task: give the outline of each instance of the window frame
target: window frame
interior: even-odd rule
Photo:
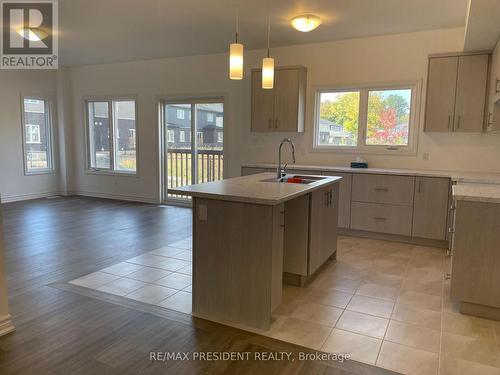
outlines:
[[[411,81],[386,83],[378,84],[362,84],[343,86],[335,85],[316,87],[314,91],[313,132],[311,152],[316,152],[356,154],[402,155],[417,155],[418,136],[420,127],[420,116],[421,108],[420,104],[421,88],[421,80],[413,80]],[[408,136],[408,145],[404,146],[368,145],[366,141],[368,109],[368,96],[370,91],[391,90],[395,90],[399,89],[412,89],[411,97]],[[359,115],[358,123],[357,146],[319,145],[319,134],[320,96],[322,93],[345,92],[352,92],[357,90],[360,94]]]
[[[20,96],[20,101],[22,144],[23,159],[24,175],[27,176],[35,175],[54,174],[56,173],[55,159],[54,140],[54,99],[51,95],[37,94],[28,94],[22,93]],[[26,119],[24,105],[24,100],[39,100],[44,101],[46,107],[45,110],[46,132],[47,156],[47,168],[32,170],[28,169],[27,151],[26,144],[42,144],[41,139],[41,133],[40,136],[40,143],[28,143],[26,137],[26,125],[35,125],[33,124],[26,124]]]
[[[108,96],[84,96],[82,102],[84,119],[83,123],[85,138],[85,150],[86,154],[85,161],[85,174],[92,174],[118,176],[140,178],[140,164],[139,160],[140,150],[139,151],[140,145],[139,139],[140,135],[139,127],[138,102],[137,95],[110,95]],[[117,151],[115,147],[115,131],[113,102],[119,102],[122,101],[133,101],[135,106],[135,138],[136,160],[136,171],[115,170],[115,155]],[[108,112],[110,127],[110,168],[99,168],[91,167],[91,158],[89,126],[88,127],[89,115],[89,110],[88,106],[89,102],[108,102]]]

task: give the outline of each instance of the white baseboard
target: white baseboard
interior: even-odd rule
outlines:
[[[43,198],[60,195],[60,192],[56,191],[51,191],[53,192],[33,193],[14,195],[2,196],[0,202],[1,203],[7,203],[27,200],[38,199]]]
[[[136,196],[124,195],[104,193],[100,192],[80,191],[73,191],[68,195],[78,195],[82,196],[100,198],[117,200],[128,201],[138,202],[145,203],[157,204],[159,203],[156,198]]]
[[[6,315],[8,316],[1,317],[0,320],[0,336],[2,336],[14,331],[15,329],[10,315]]]

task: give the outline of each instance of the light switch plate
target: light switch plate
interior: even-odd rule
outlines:
[[[207,206],[204,204],[200,204],[198,207],[198,217],[200,221],[207,221]]]

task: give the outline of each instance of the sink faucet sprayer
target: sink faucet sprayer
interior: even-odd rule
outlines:
[[[295,158],[295,148],[293,143],[290,138],[284,138],[281,142],[279,148],[279,161],[277,171],[277,178],[280,179],[284,176],[286,175],[286,170],[287,162],[282,168],[281,159],[281,153],[282,147],[284,143],[289,143],[291,146],[293,163],[295,163],[296,159]]]

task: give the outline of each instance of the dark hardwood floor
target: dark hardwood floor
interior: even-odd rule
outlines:
[[[78,197],[43,199],[2,205],[6,252],[6,262],[11,312],[17,331],[0,338],[0,374],[164,374],[201,374],[385,374],[390,372],[350,361],[344,363],[319,361],[178,361],[153,362],[149,358],[150,352],[236,351],[263,352],[285,351],[297,356],[300,347],[179,314],[164,317],[57,288],[53,284],[67,281],[184,238],[191,234],[191,209]]]

